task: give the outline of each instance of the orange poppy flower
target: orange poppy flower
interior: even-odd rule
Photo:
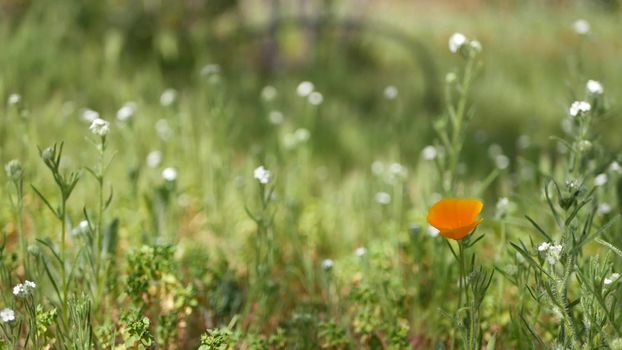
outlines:
[[[467,236],[478,225],[483,221],[477,218],[483,208],[483,204],[480,200],[474,199],[442,199],[433,205],[429,210],[427,219],[429,224],[436,228],[440,231],[440,235],[444,237],[456,240],[460,240]]]

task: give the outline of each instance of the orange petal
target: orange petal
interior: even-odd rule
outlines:
[[[483,208],[483,204],[480,200],[474,199],[442,199],[433,205],[428,212],[428,223],[441,231],[448,231],[462,229],[468,227],[474,227],[479,223],[476,223],[477,217]]]
[[[483,220],[479,220],[468,226],[447,230],[440,230],[440,235],[446,238],[448,238],[456,240],[460,240],[464,238],[465,237],[477,227]]]

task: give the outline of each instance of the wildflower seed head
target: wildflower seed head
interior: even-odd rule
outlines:
[[[437,156],[437,151],[435,146],[429,145],[430,146],[426,146],[422,151],[422,155],[425,160],[434,160]]]
[[[364,247],[360,247],[356,249],[355,253],[357,257],[362,257],[366,255],[367,251],[368,250]]]
[[[389,85],[391,86],[387,86],[384,90],[384,97],[388,100],[392,100],[398,97],[398,90],[395,86]]]
[[[324,259],[321,264],[323,269],[326,271],[330,271],[334,267],[334,263],[333,260],[329,259]]]
[[[155,150],[153,151],[152,151],[147,155],[146,160],[147,165],[151,168],[155,168],[159,166],[162,160],[162,154],[159,150]]]
[[[584,35],[588,34],[590,30],[590,26],[589,22],[583,19],[577,19],[573,24],[573,28],[575,32],[576,33],[580,35]]]
[[[269,101],[273,101],[277,96],[277,90],[274,86],[268,85],[262,89],[261,94],[262,99],[269,102]]]
[[[576,117],[583,114],[589,112],[591,109],[591,104],[585,101],[576,101],[571,104],[571,105],[569,109],[569,113],[571,117]]]
[[[5,309],[0,310],[0,321],[3,323],[9,323],[15,321],[15,314],[14,310],[7,308],[3,308]]]
[[[606,203],[599,203],[597,210],[598,214],[603,215],[609,214],[610,213],[612,209],[610,204]]]
[[[378,203],[382,205],[386,205],[390,204],[391,200],[391,196],[389,193],[385,192],[379,192],[375,194],[375,201]]]
[[[81,111],[81,119],[85,121],[86,122],[92,123],[95,120],[100,118],[100,117],[99,113],[91,109],[87,108]]]
[[[20,161],[16,159],[9,161],[5,166],[5,171],[8,177],[11,181],[18,181],[22,178],[23,172],[23,168]]]
[[[7,101],[9,106],[17,105],[21,100],[21,96],[18,94],[14,93],[9,96]]]
[[[308,97],[308,100],[311,105],[317,106],[323,103],[323,98],[322,94],[316,91],[314,91],[310,93]]]
[[[91,132],[95,135],[99,136],[104,137],[109,133],[110,129],[109,121],[108,123],[105,119],[98,118],[94,120],[93,120],[89,128]]]
[[[258,166],[254,171],[254,178],[261,184],[265,184],[263,185],[270,183],[272,178],[272,173],[263,166]]]
[[[168,167],[164,169],[161,174],[163,179],[168,182],[174,182],[177,178],[178,174],[176,169],[172,167]]]
[[[278,125],[282,124],[284,120],[284,116],[282,112],[278,111],[271,111],[269,114],[269,119],[270,123],[274,125]]]
[[[129,120],[132,119],[135,113],[137,108],[136,103],[132,102],[128,102],[120,108],[117,112],[116,117],[118,121],[124,122]]]
[[[588,80],[586,84],[586,89],[589,94],[596,95],[600,95],[604,93],[604,89],[602,85],[599,81],[592,80]]]
[[[314,84],[308,81],[303,81],[298,85],[296,90],[297,94],[301,97],[308,97],[314,90]]]
[[[449,44],[448,42],[449,49],[451,53],[456,53],[460,50],[462,46],[466,44],[467,40],[467,39],[463,34],[459,33],[454,33],[449,39]]]
[[[608,180],[608,178],[607,174],[603,173],[602,173],[598,175],[597,175],[594,180],[594,185],[598,187],[600,187],[606,184]]]
[[[160,103],[161,105],[166,107],[170,106],[176,101],[177,97],[177,93],[176,89],[168,88],[161,94],[160,99]]]

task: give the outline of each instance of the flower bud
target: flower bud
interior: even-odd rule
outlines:
[[[13,159],[15,160],[12,160],[6,164],[5,169],[6,173],[10,180],[15,181],[16,181],[20,180],[23,174],[23,169],[21,164],[19,160]]]

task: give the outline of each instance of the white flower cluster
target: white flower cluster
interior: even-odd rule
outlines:
[[[170,182],[174,182],[177,178],[178,174],[176,169],[172,167],[166,167],[162,172],[162,178],[166,181]]]
[[[16,285],[13,289],[13,294],[18,297],[25,297],[29,295],[33,292],[36,287],[36,285],[34,282],[26,280],[23,284],[21,283]]]
[[[558,244],[552,244],[547,242],[543,242],[537,247],[538,251],[544,254],[546,260],[549,265],[554,265],[559,262],[563,248],[563,246]]]
[[[432,145],[428,145],[423,149],[421,153],[424,160],[433,160],[437,157],[438,153],[436,147]]]
[[[610,285],[616,282],[620,279],[620,274],[618,273],[613,273],[608,277],[603,280],[604,285]]]
[[[321,264],[323,269],[326,271],[331,271],[334,265],[334,264],[333,260],[329,259],[324,259]]]
[[[391,196],[389,193],[385,192],[377,192],[375,195],[375,201],[380,204],[382,205],[386,205],[390,204],[391,200]]]
[[[109,123],[105,120],[100,118],[95,118],[92,122],[89,128],[92,133],[98,136],[104,137],[105,136],[109,133],[110,129],[110,127]]]
[[[122,106],[117,112],[116,117],[118,121],[124,122],[130,120],[134,115],[137,109],[137,106],[135,102],[128,102]]]
[[[7,323],[15,321],[15,312],[11,309],[7,308],[3,308],[5,309],[0,310],[0,321],[4,322],[2,323]]]
[[[287,149],[292,149],[296,147],[296,146],[309,140],[310,136],[310,131],[305,128],[298,128],[292,133],[288,133],[284,135],[283,140],[283,146]]]
[[[482,51],[482,46],[480,42],[476,40],[470,40],[464,35],[460,33],[454,33],[450,38],[448,43],[449,49],[451,53],[457,53],[464,47],[468,47],[474,52],[478,53]]]
[[[599,81],[592,80],[588,80],[586,84],[586,89],[589,94],[596,95],[600,95],[604,93],[604,89],[602,85]]]
[[[379,178],[383,179],[387,183],[393,183],[397,180],[404,180],[407,178],[408,172],[407,168],[399,163],[395,162],[388,164],[386,164],[381,161],[377,160],[372,163],[371,168],[373,174]]]
[[[581,114],[589,112],[591,109],[591,104],[585,101],[576,101],[571,104],[571,105],[569,109],[570,116],[575,117]]]
[[[272,173],[263,166],[258,166],[254,171],[254,178],[258,180],[259,182],[260,183],[265,185],[266,184],[270,183],[270,182],[272,178]]]
[[[600,187],[604,185],[608,182],[608,178],[607,174],[603,173],[602,173],[598,175],[597,175],[594,180],[594,184],[596,187]]]
[[[320,105],[323,101],[323,96],[320,92],[316,91],[313,83],[308,81],[302,81],[297,87],[296,91],[299,96],[307,98],[308,102],[313,105]]]
[[[588,34],[590,30],[590,26],[589,22],[583,19],[577,19],[573,24],[573,28],[576,33],[580,35],[584,35]]]
[[[367,251],[368,250],[364,247],[360,247],[355,250],[355,255],[358,257],[362,257],[366,255]]]

